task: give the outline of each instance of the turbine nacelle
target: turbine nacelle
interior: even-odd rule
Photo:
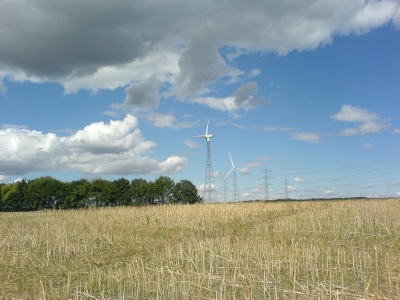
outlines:
[[[230,151],[229,153],[230,159],[232,164],[232,168],[225,177],[224,180],[228,177],[231,172],[233,171],[235,172],[237,170],[241,170],[241,169],[235,166],[231,156]]]
[[[205,138],[208,143],[210,140],[214,135],[212,134],[208,134],[209,120],[208,118],[207,128],[206,126],[206,131],[205,135],[193,136],[196,138]]]
[[[211,134],[206,134],[208,135],[193,136],[196,138],[206,138],[206,141],[209,142],[210,141],[210,137],[211,138],[215,135]]]

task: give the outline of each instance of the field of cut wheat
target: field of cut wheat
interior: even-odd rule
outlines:
[[[0,213],[0,299],[400,299],[400,199],[362,200],[233,203],[109,208],[62,211],[57,210],[19,213]]]

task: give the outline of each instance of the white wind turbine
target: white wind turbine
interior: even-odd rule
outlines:
[[[208,133],[209,123],[209,118],[208,121],[205,135],[193,136],[196,138],[204,138],[206,139],[207,147],[206,170],[205,175],[205,180],[203,197],[205,198],[207,192],[208,196],[207,202],[216,202],[217,200],[216,188],[215,184],[214,179],[212,164],[210,146],[210,140],[214,135]]]
[[[235,166],[231,156],[230,151],[229,153],[230,159],[232,164],[232,168],[231,169],[225,177],[224,180],[228,177],[231,172],[233,171],[233,200],[234,202],[238,201],[238,193],[236,179],[236,170],[242,170]]]

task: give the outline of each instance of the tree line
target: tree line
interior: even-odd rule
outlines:
[[[166,176],[160,176],[154,181],[149,181],[140,178],[130,181],[124,178],[122,178],[112,181],[101,179],[96,179],[92,181],[85,179],[78,180],[70,182],[62,182],[49,176],[30,180],[23,180],[15,183],[5,184],[0,184],[0,211],[28,211],[48,209],[73,209],[91,207],[124,206],[158,205],[167,204],[192,204],[204,201],[198,194],[197,188],[190,181],[185,180],[175,183],[174,180]]]

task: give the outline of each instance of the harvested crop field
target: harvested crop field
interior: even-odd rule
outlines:
[[[260,202],[106,208],[96,209],[15,213],[0,213],[0,299],[400,299],[400,199],[395,199],[368,200]]]

